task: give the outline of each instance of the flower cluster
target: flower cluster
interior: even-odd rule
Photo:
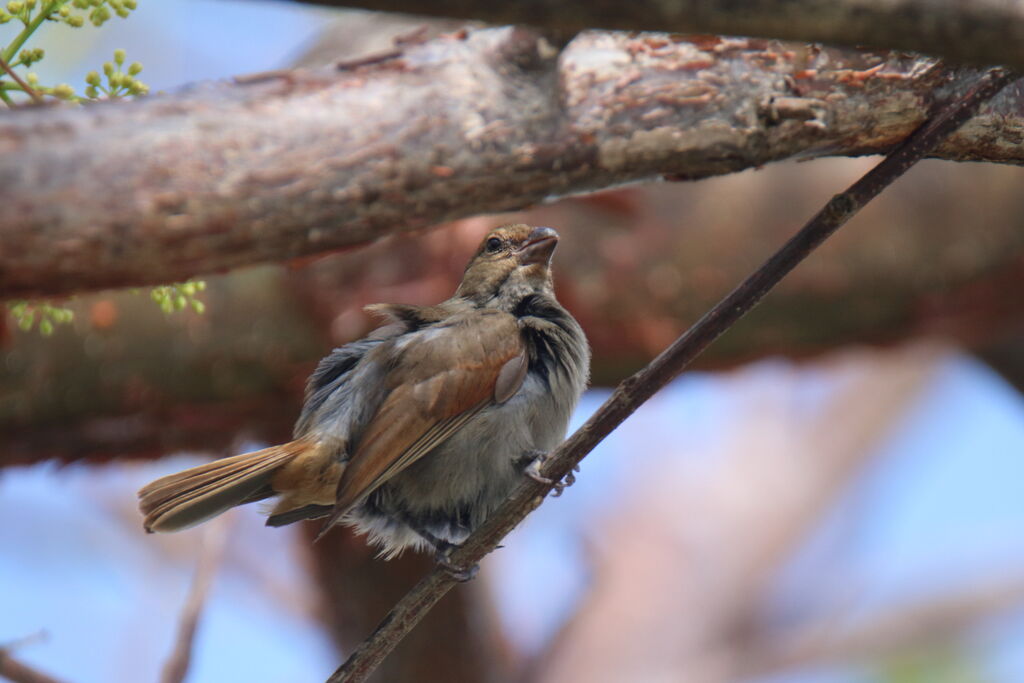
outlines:
[[[119,49],[114,51],[114,62],[104,62],[103,73],[106,79],[106,86],[97,71],[90,71],[86,77],[87,87],[85,91],[87,98],[98,99],[102,96],[113,98],[130,95],[134,96],[147,94],[149,89],[147,85],[135,78],[143,69],[142,65],[138,62],[134,62],[128,66],[127,71],[122,71],[126,56],[124,49]]]
[[[71,27],[82,27],[86,21],[99,27],[114,15],[124,18],[137,7],[137,0],[9,0],[0,10],[0,25],[16,20],[23,24],[23,28],[10,43],[0,49],[0,67],[0,100],[11,108],[29,101],[41,102],[47,96],[66,101],[78,102],[88,99],[113,98],[148,94],[148,87],[137,78],[143,67],[137,61],[123,70],[125,55],[123,50],[115,51],[114,61],[105,63],[103,69],[106,81],[94,70],[87,75],[86,98],[80,97],[72,86],[65,83],[51,86],[41,84],[37,75],[30,71],[19,77],[15,69],[27,69],[44,58],[45,52],[40,48],[25,48],[25,44],[45,21],[59,22]]]

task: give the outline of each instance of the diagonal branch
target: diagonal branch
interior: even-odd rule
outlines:
[[[566,477],[589,452],[651,396],[678,375],[704,349],[762,299],[764,295],[811,252],[873,198],[964,123],[976,112],[981,105],[1016,78],[1001,68],[986,72],[963,94],[952,101],[916,131],[907,140],[845,192],[837,195],[773,256],[645,368],[622,382],[590,419],[555,450],[541,473],[556,480]],[[439,567],[422,579],[390,612],[374,632],[329,679],[329,683],[364,681],[376,666],[454,584],[454,579]],[[450,558],[458,566],[470,566],[497,547],[503,537],[540,504],[550,487],[525,479],[500,508]]]
[[[689,179],[728,173],[785,158],[886,152],[916,128],[935,104],[951,97],[955,76],[928,59],[773,44],[763,40],[704,38],[689,40],[663,34],[584,33],[559,52],[529,30],[506,28],[455,34],[422,44],[402,46],[394,58],[339,70],[277,72],[135,101],[5,112],[0,123],[0,298],[56,296],[87,290],[180,281],[195,275],[352,247],[396,231],[420,228],[457,217],[522,208],[551,198],[666,176]],[[1012,87],[932,153],[942,158],[1024,163],[1024,92]]]

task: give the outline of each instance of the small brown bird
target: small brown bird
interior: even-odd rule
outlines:
[[[564,438],[570,416],[588,380],[590,351],[581,327],[555,298],[549,264],[559,238],[554,229],[517,224],[500,227],[488,234],[467,267],[455,295],[437,306],[378,304],[366,308],[385,322],[366,337],[341,347],[322,360],[308,382],[303,410],[294,429],[294,441],[251,453],[225,458],[156,480],[138,491],[146,531],[181,531],[241,504],[278,496],[266,524],[276,526],[328,516],[324,531],[340,521],[366,533],[388,558],[408,547],[433,547],[442,562],[453,545],[460,543],[500,504],[524,473],[536,477],[536,463]]]

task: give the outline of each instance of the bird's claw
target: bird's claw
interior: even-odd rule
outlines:
[[[438,548],[435,554],[435,562],[442,568],[455,580],[462,583],[470,581],[475,578],[479,571],[479,564],[474,564],[469,567],[460,567],[453,562],[450,556],[452,551],[459,546],[447,544],[443,547]]]
[[[565,488],[575,483],[575,475],[571,470],[562,482],[544,476],[540,473],[540,469],[550,456],[547,452],[536,451],[531,453],[534,457],[524,470],[525,475],[537,482],[547,486],[551,486],[554,492],[552,497],[560,497]],[[578,472],[578,466],[573,469]]]

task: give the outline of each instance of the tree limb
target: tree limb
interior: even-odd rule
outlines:
[[[566,35],[590,28],[757,36],[795,41],[916,51],[960,62],[983,64],[1001,64],[1024,69],[1024,3],[995,0],[805,0],[746,0],[737,3],[720,0],[637,0],[629,2],[596,2],[584,0],[534,0],[501,3],[469,0],[299,0],[310,4],[351,7],[433,16],[473,19],[494,24],[522,24],[541,27]]]
[[[981,77],[966,93],[951,102],[845,192],[837,195],[773,256],[645,368],[621,383],[606,402],[573,434],[552,453],[541,474],[557,481],[566,477],[589,452],[651,396],[677,376],[699,353],[761,300],[769,290],[862,207],[963,124],[986,102],[1015,78],[1003,69],[993,69]],[[436,568],[408,592],[364,643],[354,651],[346,662],[328,679],[328,683],[361,682],[454,584],[454,579],[443,568]],[[540,503],[551,487],[525,478],[503,505],[452,554],[451,560],[457,566],[470,566],[497,547],[501,540]]]
[[[553,197],[663,176],[689,179],[730,172],[784,158],[885,152],[911,132],[937,103],[949,97],[955,77],[928,60],[770,44],[762,40],[705,38],[688,41],[664,35],[582,34],[559,54],[531,32],[510,28],[484,30],[403,48],[399,57],[344,70],[279,72],[133,102],[6,112],[0,125],[0,297],[58,296],[85,290],[179,281],[194,275],[354,246],[395,231],[418,228],[456,217],[523,207]],[[942,158],[1024,162],[1024,93],[1014,86],[933,152]]]

